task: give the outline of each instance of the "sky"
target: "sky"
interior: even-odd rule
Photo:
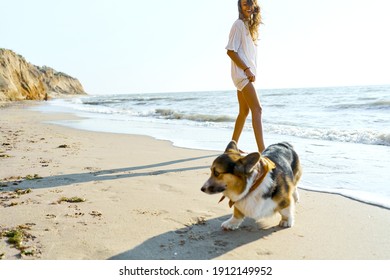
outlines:
[[[78,79],[88,94],[113,94],[231,90],[235,89],[230,76],[230,60],[225,50],[231,25],[238,17],[236,0],[67,0],[0,0],[0,48],[10,49],[21,55],[32,64],[40,66],[46,65]],[[390,84],[390,0],[259,0],[264,23],[260,28],[260,39],[258,43],[258,64],[256,88],[290,88]]]

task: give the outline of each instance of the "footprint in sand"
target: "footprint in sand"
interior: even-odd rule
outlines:
[[[79,218],[85,215],[84,213],[80,212],[75,212],[77,213],[69,214],[65,214],[65,217],[74,218]]]
[[[136,209],[133,211],[140,215],[158,216],[160,216],[160,215],[168,213],[168,212],[164,210],[160,210],[144,209]]]
[[[159,187],[159,189],[163,191],[170,192],[180,193],[182,192],[176,189],[172,186],[167,184],[160,184]]]
[[[271,251],[265,249],[263,250],[257,250],[256,253],[257,255],[262,256],[269,256],[273,254]]]
[[[101,217],[102,215],[102,213],[98,211],[94,210],[89,213],[92,217]]]

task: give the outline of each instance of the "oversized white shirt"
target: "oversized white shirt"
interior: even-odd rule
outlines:
[[[229,40],[226,49],[231,50],[238,53],[238,54],[245,64],[251,69],[252,73],[256,76],[257,59],[257,47],[251,36],[248,28],[245,24],[241,19],[237,19],[233,24],[229,36]],[[232,60],[231,65],[231,74],[233,82],[237,89],[240,91],[249,83],[249,81],[242,68],[239,68]]]

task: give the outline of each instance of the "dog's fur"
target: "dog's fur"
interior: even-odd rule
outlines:
[[[221,193],[231,200],[230,204],[234,204],[234,211],[232,217],[220,225],[227,230],[233,230],[238,228],[244,219],[244,217],[250,217],[255,219],[259,219],[273,214],[278,211],[281,215],[281,220],[279,224],[282,227],[292,227],[294,223],[295,204],[299,199],[296,186],[301,176],[302,172],[299,159],[297,154],[289,143],[285,142],[271,145],[261,154],[257,152],[246,155],[242,155],[239,150],[235,141],[231,141],[223,154],[217,157],[214,161],[211,167],[211,176],[204,184],[201,189],[205,193],[212,194]],[[251,192],[250,189],[257,179],[263,175],[268,170],[270,170],[258,187]],[[267,158],[273,162],[263,159]]]

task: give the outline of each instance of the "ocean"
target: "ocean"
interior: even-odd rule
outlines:
[[[263,107],[263,127],[266,146],[273,143],[288,141],[294,146],[300,157],[303,170],[303,174],[299,187],[303,189],[339,194],[356,200],[390,209],[390,86],[356,86],[346,87],[275,89],[266,89],[258,90],[258,95]],[[93,95],[64,99],[54,99],[36,108],[43,112],[68,112],[83,117],[79,120],[70,120],[58,121],[54,123],[80,129],[107,132],[146,135],[159,139],[171,141],[175,146],[196,149],[223,151],[230,140],[238,110],[236,91],[207,91],[203,92],[191,92]],[[249,152],[257,149],[249,115],[239,143],[239,149]]]

